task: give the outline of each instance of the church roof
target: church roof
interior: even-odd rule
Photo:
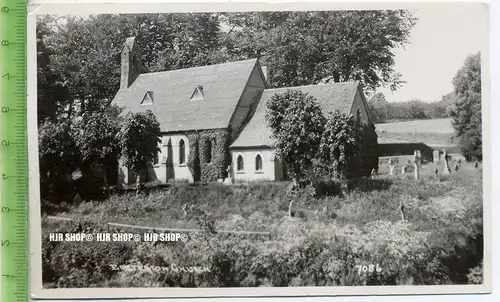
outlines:
[[[324,84],[272,89],[266,89],[263,94],[253,116],[230,148],[247,147],[270,147],[274,144],[271,138],[272,133],[265,119],[266,103],[274,94],[284,92],[289,89],[297,89],[309,94],[316,98],[319,105],[325,113],[336,110],[348,114],[350,113],[358,88],[359,82],[341,82],[343,83]]]
[[[128,89],[118,91],[114,98],[112,103],[125,108],[125,112],[143,112],[150,109],[157,117],[162,132],[171,132],[193,130],[227,128],[230,120],[254,68],[257,63],[257,59],[251,59],[242,61],[161,72],[141,74]],[[145,97],[152,98],[152,102],[141,104]]]

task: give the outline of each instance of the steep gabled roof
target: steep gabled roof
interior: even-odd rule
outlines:
[[[274,89],[266,89],[263,94],[253,116],[230,148],[247,147],[270,147],[274,144],[271,138],[271,131],[265,119],[266,103],[274,94],[284,92],[289,89],[297,89],[309,94],[316,98],[319,105],[325,113],[336,110],[344,113],[349,114],[357,92],[359,84],[358,82],[344,82],[340,83],[311,85]]]
[[[118,91],[112,103],[125,108],[124,114],[129,111],[134,112],[143,112],[149,109],[155,114],[160,124],[162,132],[171,132],[193,130],[226,128],[236,107],[258,59],[251,59],[242,61],[199,67],[161,72],[141,74],[128,89]],[[153,105],[143,106],[141,102],[148,91],[154,95]],[[203,87],[203,98],[190,100],[194,91]]]

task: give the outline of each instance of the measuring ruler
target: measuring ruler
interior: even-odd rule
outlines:
[[[27,211],[28,197],[28,184],[26,106],[26,0],[0,0],[0,162],[0,200],[1,204],[0,223],[0,269],[1,273],[0,284],[0,302],[27,302],[29,297],[28,280],[28,215]]]

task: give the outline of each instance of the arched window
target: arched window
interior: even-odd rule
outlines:
[[[358,124],[361,123],[361,113],[359,108],[358,107],[356,114],[356,121]]]
[[[205,158],[204,158],[206,163],[210,163],[212,160],[212,142],[210,140],[206,140],[205,145],[206,143],[205,151],[205,155],[204,153]]]
[[[185,164],[185,143],[183,139],[182,138],[179,142],[179,164]]]
[[[260,155],[258,154],[255,159],[255,171],[262,171],[262,159]]]
[[[240,155],[238,155],[237,160],[237,171],[243,171],[244,169],[244,161],[242,156]]]

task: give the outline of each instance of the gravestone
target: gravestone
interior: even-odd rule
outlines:
[[[443,173],[445,175],[449,174],[451,171],[450,166],[449,168],[449,163],[450,157],[447,153],[446,151],[443,151],[444,166]]]
[[[79,205],[82,201],[82,199],[79,193],[75,193],[77,194],[74,197],[72,203],[73,201],[73,205]]]
[[[180,217],[184,218],[187,217],[187,204],[183,204],[182,209],[182,216]]]
[[[371,178],[374,179],[376,175],[376,170],[374,169],[372,169],[371,174]]]
[[[440,160],[440,151],[438,150],[433,150],[433,162],[438,163]]]
[[[224,180],[223,183],[225,185],[232,185],[234,183],[234,179],[230,176],[232,176],[231,173],[231,166],[228,166],[227,170],[226,168],[227,176]]]
[[[289,217],[294,217],[296,213],[296,209],[295,202],[294,200],[291,200],[289,204],[289,206],[288,213]]]
[[[414,153],[413,159],[414,173],[414,177],[417,181],[419,178],[419,168],[421,157],[420,159],[419,152],[420,154],[419,150],[415,150]]]
[[[400,207],[401,220],[404,221],[406,220],[405,206],[402,200],[400,200],[400,205],[399,209]]]
[[[418,165],[421,165],[422,163],[422,155],[420,150],[416,150],[416,154],[417,154],[419,159],[418,161]]]
[[[389,161],[390,176],[394,176],[395,172],[395,166],[394,159],[392,158],[390,158]]]

